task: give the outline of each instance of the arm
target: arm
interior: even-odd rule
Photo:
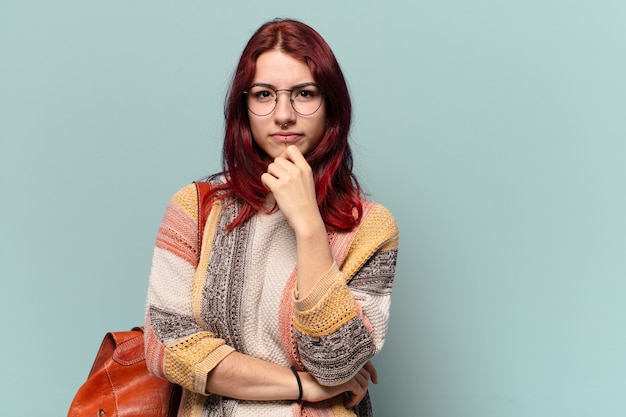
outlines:
[[[293,321],[298,349],[303,365],[323,384],[332,385],[341,383],[356,373],[360,367],[380,351],[383,345],[388,323],[391,294],[397,250],[397,236],[394,230],[395,221],[379,221],[386,218],[392,220],[380,205],[364,209],[364,219],[353,236],[346,236],[351,242],[342,242],[350,245],[345,258],[339,257],[340,268],[336,265],[322,277],[313,291],[306,298],[293,301]],[[378,231],[372,236],[371,230]],[[380,241],[372,237],[382,237]]]
[[[296,379],[291,369],[242,354],[237,352],[233,352],[216,366],[209,374],[206,386],[206,391],[216,394],[244,400],[259,401],[267,401],[294,400],[298,398],[299,390]],[[351,379],[345,383],[337,386],[321,386],[309,372],[297,372],[302,384],[303,400],[309,402],[319,402],[344,393],[350,394],[345,404],[348,409],[358,404],[363,398],[367,391],[369,380],[377,383],[376,369],[369,362]]]
[[[170,380],[191,391],[204,393],[207,373],[233,350],[223,340],[200,326],[194,314],[192,300],[194,276],[200,256],[197,221],[197,195],[195,187],[192,183],[175,194],[168,205],[158,231],[151,269],[147,300],[145,331],[147,365],[152,373]]]
[[[303,297],[309,294],[316,284],[320,277],[330,269],[334,262],[328,241],[327,232],[318,207],[312,171],[309,165],[296,146],[292,145],[286,149],[284,153],[268,166],[268,171],[262,175],[261,179],[263,183],[271,192],[288,222],[295,233],[297,248],[297,289],[298,297]]]
[[[310,167],[296,147],[291,146],[269,166],[267,173],[263,174],[262,181],[272,193],[296,235],[297,247],[297,286],[293,303],[296,338],[303,364],[323,385],[335,385],[343,383],[356,375],[359,371],[382,347],[387,326],[392,282],[394,274],[398,240],[397,226],[391,214],[381,206],[370,206],[360,225],[341,245],[349,247],[347,253],[343,253],[335,262],[317,205],[313,180]]]

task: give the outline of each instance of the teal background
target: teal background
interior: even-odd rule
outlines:
[[[211,3],[207,1],[0,1],[0,179],[1,183],[0,312],[2,327],[0,386],[3,415],[65,415],[74,393],[86,377],[104,333],[142,324],[152,250],[157,227],[170,195],[184,185],[219,168],[224,94],[244,43],[262,22],[276,16],[299,18],[315,27],[331,44],[347,76],[355,105],[353,140],[357,170],[366,189],[396,215],[401,231],[401,244],[388,341],[376,362],[382,383],[372,389],[377,416],[470,417],[626,416],[626,197],[623,186],[626,173],[626,3],[617,0],[437,1],[280,1]]]

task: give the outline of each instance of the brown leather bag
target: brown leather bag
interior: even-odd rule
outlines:
[[[143,328],[137,327],[130,331],[112,332],[106,334],[100,348],[86,382],[80,387],[71,404],[68,417],[176,417],[182,391],[181,387],[151,374],[146,367],[145,361]]]
[[[176,417],[182,393],[182,387],[150,374],[146,366],[145,359],[143,327],[135,327],[131,331],[111,332],[105,335],[86,382],[80,387],[70,406],[68,417]],[[204,227],[212,202],[209,196],[211,185],[205,182],[196,182],[198,197],[198,238],[201,245]]]

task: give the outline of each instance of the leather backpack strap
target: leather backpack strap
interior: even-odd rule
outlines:
[[[207,182],[202,182],[196,181],[195,184],[197,193],[198,209],[198,248],[201,248],[202,244],[204,228],[211,209],[212,203],[210,196],[210,192],[212,188],[211,183]]]

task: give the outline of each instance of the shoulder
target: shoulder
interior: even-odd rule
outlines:
[[[399,238],[399,232],[397,223],[390,210],[381,204],[370,200],[362,199],[362,215],[359,223],[356,228],[349,232],[335,235],[333,239],[334,254],[340,268],[346,276],[351,277],[370,259],[377,254],[395,262],[395,256],[398,250]]]
[[[368,200],[362,200],[363,214],[358,228],[374,228],[378,230],[384,231],[388,234],[398,234],[398,225],[391,211],[383,205],[374,201]]]
[[[194,183],[191,183],[183,187],[173,194],[170,201],[170,206],[176,206],[181,209],[185,212],[192,217],[196,215],[198,203],[196,187]]]
[[[170,206],[175,206],[182,210],[192,217],[196,218],[199,205],[198,197],[205,199],[213,196],[212,190],[217,186],[225,185],[225,180],[223,176],[213,176],[208,179],[200,181],[196,181],[188,184],[181,188],[172,195],[170,202]],[[203,199],[203,204],[206,202]]]
[[[391,211],[381,204],[370,200],[362,200],[363,214],[357,229],[355,239],[363,244],[368,245],[368,244],[383,250],[397,250],[399,241],[399,230],[398,225]]]

